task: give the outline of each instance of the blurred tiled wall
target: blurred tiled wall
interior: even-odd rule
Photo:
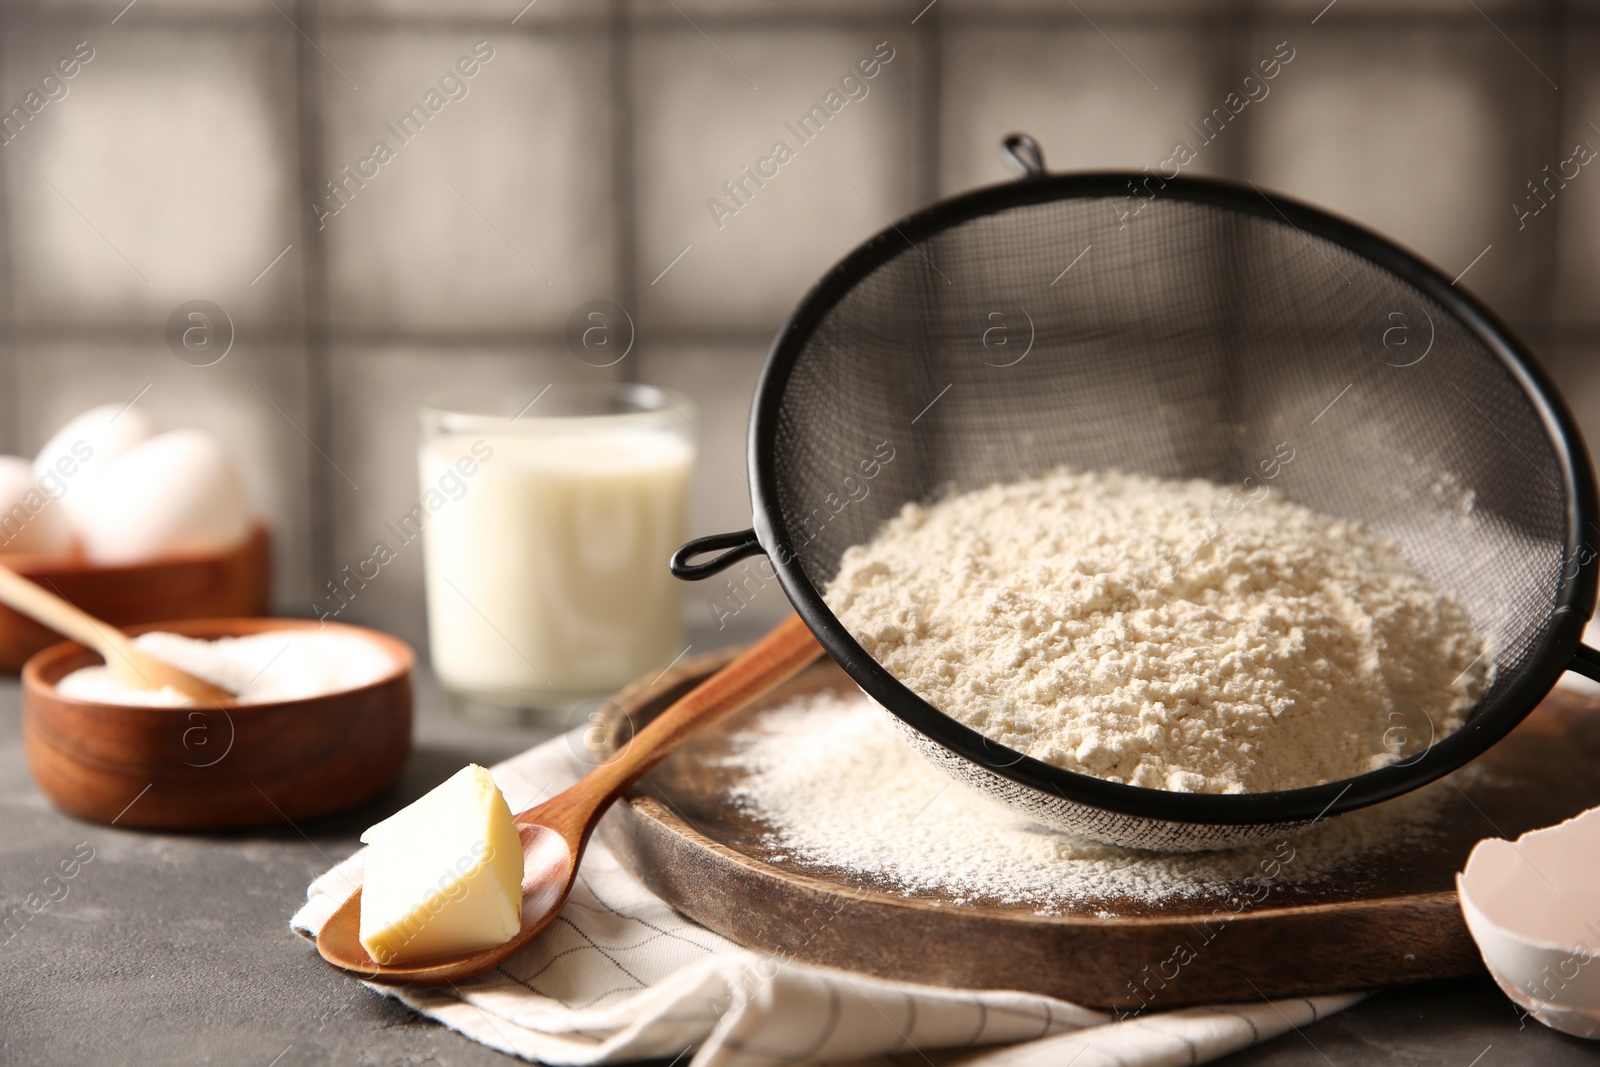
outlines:
[[[30,454],[59,421],[94,402],[133,400],[167,423],[205,426],[228,442],[278,536],[277,609],[301,615],[342,566],[365,557],[384,523],[414,503],[414,407],[428,393],[458,383],[526,384],[606,375],[683,388],[697,399],[702,440],[691,534],[748,525],[743,434],[750,392],[772,332],[811,281],[864,237],[933,198],[1006,178],[995,144],[1012,129],[1035,133],[1054,168],[1136,168],[1161,161],[1258,61],[1285,47],[1295,58],[1187,169],[1241,179],[1322,204],[1394,236],[1482,295],[1532,343],[1600,442],[1600,173],[1586,168],[1539,214],[1518,220],[1528,181],[1600,138],[1600,5],[1470,0],[1078,0],[821,0],[590,0],[118,0],[46,3],[0,5],[0,106],[31,111],[0,147],[5,247],[0,429],[6,451]],[[884,58],[878,76],[735,213],[716,219],[706,202],[759,158],[862,57]],[[601,297],[623,304],[638,324],[635,350],[615,368],[592,369],[566,349],[564,326],[577,305]],[[422,639],[420,559],[401,557],[342,615]],[[169,314],[194,298],[220,304],[237,328],[233,351],[213,367],[178,361],[163,338]],[[784,603],[768,586],[742,621],[775,617]],[[712,621],[705,588],[691,591],[691,617]],[[75,76],[40,85],[70,56]]]

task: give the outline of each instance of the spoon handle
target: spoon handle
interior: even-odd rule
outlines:
[[[117,639],[127,640],[120,633],[97,625],[94,619],[71,603],[7,567],[0,565],[0,602],[39,623],[100,653],[109,662],[114,651],[119,647]]]
[[[599,766],[565,792],[516,816],[517,823],[539,823],[559,830],[579,850],[601,813],[650,769],[698,730],[740,709],[788,680],[822,655],[823,649],[798,615],[792,615],[730,663],[663,711],[633,737],[621,753]]]

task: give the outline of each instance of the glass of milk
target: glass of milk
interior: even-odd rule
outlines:
[[[562,711],[668,665],[683,649],[680,591],[666,561],[684,539],[690,471],[696,453],[688,399],[641,384],[554,384],[545,389],[469,389],[438,395],[420,410],[419,480],[426,520],[423,526],[426,593],[432,666],[443,687],[481,714],[482,706]]]

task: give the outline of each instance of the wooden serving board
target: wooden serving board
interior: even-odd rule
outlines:
[[[1092,900],[1064,915],[1040,916],[1022,905],[957,903],[936,893],[908,895],[853,873],[787,860],[775,864],[767,826],[726,799],[740,771],[724,762],[733,736],[763,712],[802,692],[853,689],[853,682],[826,659],[775,693],[686,744],[658,767],[602,822],[599,833],[621,861],[673,907],[737,942],[784,957],[906,981],[969,988],[1020,989],[1092,1006],[1134,1010],[1371,988],[1478,973],[1483,965],[1459,912],[1453,881],[1477,840],[1554,824],[1600,802],[1600,705],[1556,690],[1517,730],[1477,762],[1484,767],[1444,797],[1431,833],[1355,858],[1333,880],[1304,885],[1274,884],[1257,904],[1235,893],[1158,903],[1125,899]],[[649,686],[634,686],[615,699],[637,727],[732,656],[727,652],[690,661]]]

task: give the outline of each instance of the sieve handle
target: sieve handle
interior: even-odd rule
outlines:
[[[1046,172],[1042,149],[1036,140],[1028,134],[1012,133],[1004,137],[1000,146],[1002,160],[1021,178],[1033,178],[1046,176]]]
[[[1600,681],[1600,651],[1589,647],[1580,643],[1572,659],[1566,668],[1596,681]]]
[[[764,551],[753,529],[706,536],[689,541],[672,554],[669,563],[670,573],[682,580],[693,581],[702,579],[718,573],[734,563]],[[713,558],[702,562],[691,562],[694,557],[718,550],[726,550]]]

